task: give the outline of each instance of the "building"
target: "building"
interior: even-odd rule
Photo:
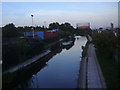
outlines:
[[[76,27],[78,28],[76,29],[90,29],[90,23],[78,23]]]
[[[50,39],[53,38],[58,37],[62,34],[61,30],[57,29],[52,29],[54,30],[41,31],[36,31],[34,32],[34,36],[42,40],[46,39]],[[33,32],[31,31],[27,32],[24,32],[24,37],[27,38],[32,38],[33,36]]]

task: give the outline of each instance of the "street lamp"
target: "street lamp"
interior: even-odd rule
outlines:
[[[32,23],[33,35],[33,39],[34,37],[34,33],[33,22],[33,16],[35,15],[31,15],[32,19]]]

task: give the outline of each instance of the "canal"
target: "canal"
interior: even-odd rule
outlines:
[[[75,39],[74,45],[70,48],[69,49],[65,49],[65,48],[61,50],[62,51],[58,53],[48,60],[49,61],[45,63],[47,64],[40,70],[36,72],[38,73],[33,74],[30,78],[23,83],[20,84],[16,87],[21,88],[21,87],[24,88],[77,88],[77,84],[78,78],[80,67],[80,63],[82,54],[82,50],[81,46],[85,46],[85,45],[87,41],[86,37],[82,36],[76,36]]]

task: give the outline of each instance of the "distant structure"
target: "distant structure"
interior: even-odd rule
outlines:
[[[114,27],[113,23],[109,23],[111,24],[111,29],[112,31]]]
[[[76,26],[77,29],[90,29],[90,23],[77,23]]]
[[[54,38],[59,37],[63,34],[62,33],[60,29],[51,29],[53,30],[41,31],[35,31],[34,33],[34,37],[35,37],[41,40],[51,39]],[[33,37],[33,32],[32,31],[28,31],[26,32],[25,30],[24,34],[24,38],[29,38]]]

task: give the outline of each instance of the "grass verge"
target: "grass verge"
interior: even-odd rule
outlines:
[[[88,53],[87,52],[88,52],[88,47],[91,42],[89,41],[88,36],[86,35],[88,41],[87,42],[85,46],[82,46],[83,52],[82,52],[82,58],[87,57],[88,56]],[[86,83],[85,84],[86,85],[86,89],[88,88],[87,72],[86,72]],[[86,66],[86,69],[87,69],[87,66]],[[88,71],[86,70],[86,71]],[[86,64],[87,64],[87,63]]]
[[[102,55],[96,50],[96,54],[101,68],[102,69],[103,75],[105,79],[106,85],[107,83],[107,88],[120,88],[120,79],[119,74],[120,76],[120,66],[113,61],[112,59],[108,58],[106,58],[106,57]]]
[[[87,57],[88,45],[89,47],[90,42],[88,40],[85,46],[82,46],[83,52],[82,53],[82,57]]]

